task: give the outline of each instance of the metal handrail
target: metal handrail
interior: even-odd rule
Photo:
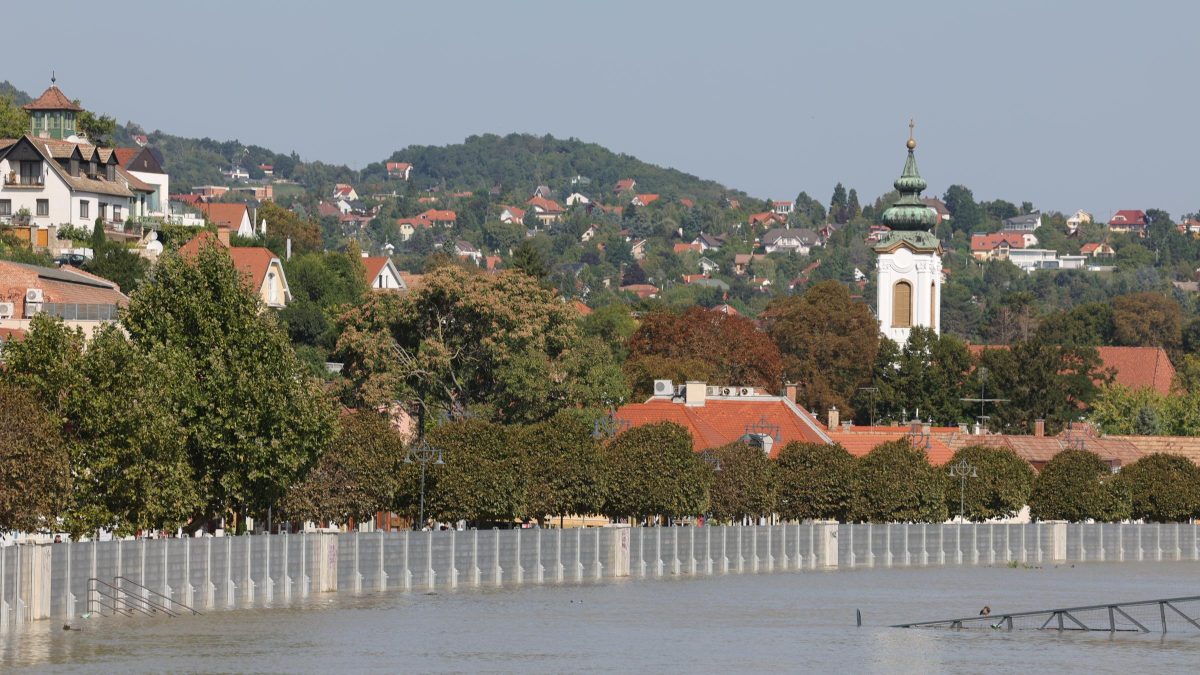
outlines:
[[[114,578],[114,584],[120,585],[120,582],[128,583],[138,588],[163,599],[172,604],[191,612],[194,615],[202,614],[198,610],[177,601],[172,598],[122,576],[118,576]],[[164,606],[159,606],[164,611],[173,615],[179,615]],[[151,604],[148,600],[142,597],[142,601]]]
[[[1200,601],[1200,595],[1139,601],[995,614],[893,625],[899,628],[943,627],[959,629],[975,626],[993,628],[1004,627],[1012,631],[1014,618],[1035,617],[1048,617],[1038,630],[1045,630],[1053,621],[1057,620],[1056,630],[1114,631],[1131,629],[1117,629],[1115,615],[1120,615],[1137,627],[1137,631],[1149,633],[1150,629],[1130,616],[1125,610],[1135,607],[1157,606],[1160,613],[1162,632],[1167,632],[1166,609],[1170,609],[1187,623],[1200,630],[1200,623],[1177,608],[1174,604]],[[1106,610],[1108,615],[1108,627],[1093,628],[1083,624],[1074,614],[1097,610]],[[1078,628],[1065,627],[1064,619],[1076,624]]]
[[[95,600],[91,596],[92,592],[113,602],[106,607],[115,613],[119,612],[126,616],[132,616],[134,611],[150,616],[150,612],[129,602],[117,594],[121,593],[120,589],[97,578],[88,578],[89,585],[88,610],[91,614],[93,604],[100,604],[103,608],[106,604]],[[114,590],[113,596],[102,591],[100,586]],[[118,603],[126,606],[119,608]]]

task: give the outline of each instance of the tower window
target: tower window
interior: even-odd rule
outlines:
[[[930,290],[930,307],[929,324],[930,328],[936,329],[938,325],[938,306],[937,287],[936,283],[931,283]]]
[[[893,287],[892,318],[892,326],[898,328],[908,328],[912,326],[913,309],[912,304],[913,295],[912,286],[908,281],[897,281]]]

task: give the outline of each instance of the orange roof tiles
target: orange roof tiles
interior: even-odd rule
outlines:
[[[971,250],[976,252],[989,251],[993,250],[1003,243],[1007,243],[1010,248],[1025,248],[1025,240],[1024,235],[1018,232],[997,232],[989,234],[973,234],[971,241]]]
[[[206,230],[201,232],[179,249],[179,253],[182,257],[191,258],[198,254],[202,246],[213,245],[225,248],[232,260],[236,269],[245,277],[255,292],[261,289],[272,262],[277,258],[269,249],[259,247],[228,247],[219,240],[217,236]]]
[[[617,410],[616,417],[635,426],[667,421],[684,426],[692,436],[694,450],[699,451],[724,445],[738,441],[753,429],[778,428],[778,437],[772,445],[771,458],[775,457],[783,446],[792,441],[823,443],[827,441],[819,424],[798,407],[783,397],[759,396],[733,399],[707,397],[703,405],[690,406],[663,398],[652,398],[644,403],[628,404]]]
[[[383,256],[371,256],[369,257],[363,257],[361,261],[364,267],[364,276],[368,286],[372,286],[375,280],[380,273],[386,266],[391,259]]]
[[[64,110],[81,111],[84,109],[72,102],[56,85],[52,85],[47,89],[38,98],[30,103],[23,106],[26,111],[42,110]]]
[[[905,427],[853,427],[848,431],[838,430],[830,431],[828,435],[836,443],[840,444],[851,454],[856,457],[864,456],[880,445],[893,441],[908,440],[916,447],[925,451],[930,463],[936,466],[947,463],[952,457],[955,451],[933,432],[926,438]]]
[[[241,203],[222,203],[213,202],[209,203],[199,203],[195,206],[202,212],[207,220],[219,226],[226,226],[236,230],[241,227],[244,218],[248,216],[246,205]]]

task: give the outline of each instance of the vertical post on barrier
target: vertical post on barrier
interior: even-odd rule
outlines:
[[[388,577],[385,564],[385,553],[387,534],[385,529],[379,529],[377,537],[379,541],[378,574],[378,590],[382,592],[387,590],[388,584]]]
[[[582,535],[583,527],[576,528],[575,547],[575,577],[576,581],[583,581],[584,575],[584,566],[582,562]]]
[[[594,557],[593,561],[594,567],[594,578],[600,581],[603,577],[604,566],[601,561],[600,556],[601,547],[602,545],[601,538],[602,528],[594,528],[595,534],[595,538]]]
[[[459,570],[457,568],[457,548],[456,544],[457,530],[452,527],[448,530],[449,534],[449,587],[453,589],[458,587]]]
[[[511,530],[514,534],[514,581],[516,585],[523,585],[523,580],[524,571],[521,559],[521,536],[524,530],[522,529]]]
[[[478,529],[472,529],[472,543],[471,554],[472,558],[471,567],[471,581],[473,586],[477,587],[481,585],[481,569],[479,565],[478,536],[479,534]]]
[[[555,582],[562,583],[565,579],[565,567],[562,558],[562,548],[563,528],[560,527],[555,530],[556,534],[555,571]]]
[[[500,557],[500,532],[498,528],[493,528],[494,540],[494,556],[493,565],[495,586],[500,587],[502,584],[503,575],[504,571],[501,566]]]
[[[535,532],[535,542],[536,570],[535,574],[536,582],[539,585],[544,583],[544,573],[545,569],[542,560],[542,534],[543,530],[539,527]]]

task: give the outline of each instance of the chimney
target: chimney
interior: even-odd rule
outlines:
[[[837,428],[840,423],[840,414],[836,406],[832,406],[827,414],[827,427],[832,430]]]
[[[217,237],[219,242],[223,245],[227,247],[231,246],[230,241],[231,233],[228,228],[217,228]]]
[[[926,436],[931,434],[931,423],[924,423],[921,428],[921,433]]]
[[[790,383],[785,383],[785,387],[784,392],[785,397],[793,403],[795,403],[797,399],[797,384],[788,382]]]
[[[706,382],[688,380],[685,386],[685,406],[701,407],[705,405],[706,391]]]
[[[286,240],[285,249],[286,247],[285,254],[285,260],[290,260],[292,253],[292,241],[289,236]]]
[[[970,434],[968,424],[960,422],[958,425],[959,433]]]
[[[844,432],[850,432],[852,428],[852,421],[842,421],[841,424],[841,430]]]
[[[1036,437],[1043,437],[1045,434],[1045,420],[1039,418],[1034,421],[1034,425],[1033,434]]]

